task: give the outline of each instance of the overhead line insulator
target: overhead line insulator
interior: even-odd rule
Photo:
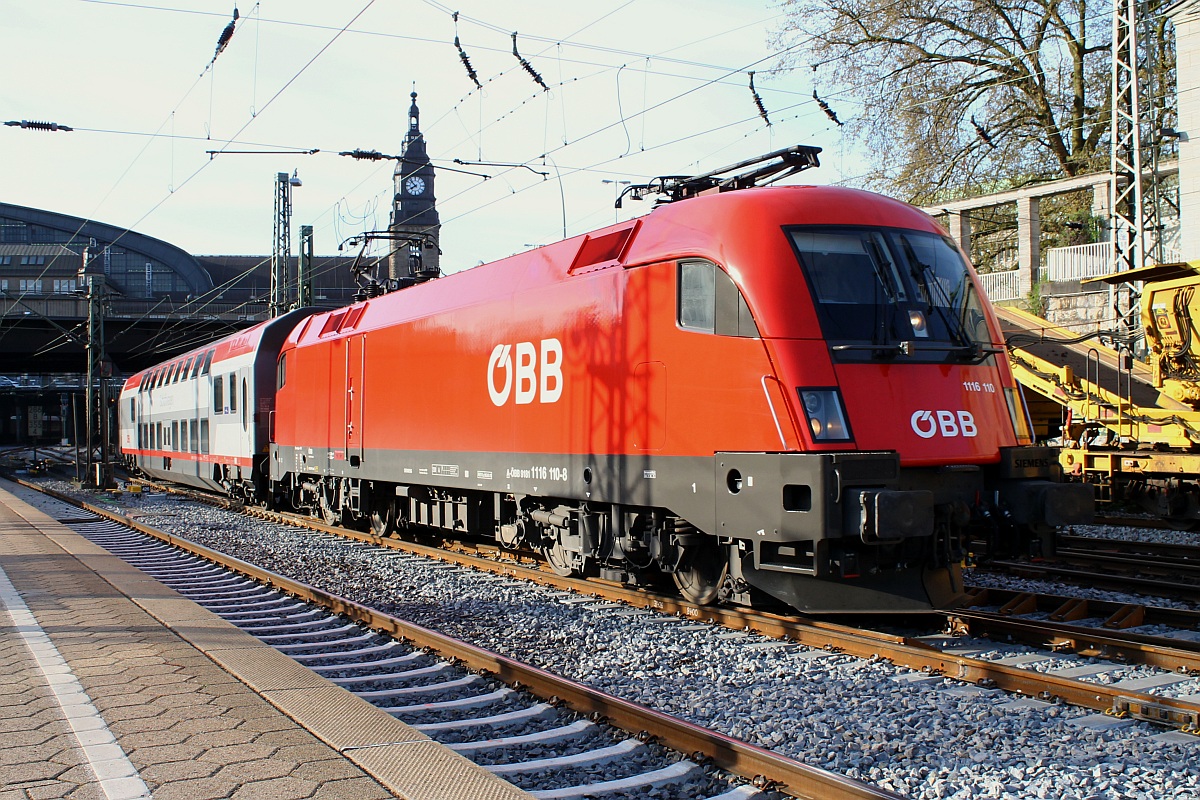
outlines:
[[[50,131],[74,131],[72,127],[53,122],[22,120],[13,120],[4,122],[5,126],[18,127],[24,129]]]

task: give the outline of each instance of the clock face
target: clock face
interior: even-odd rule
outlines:
[[[404,186],[407,193],[411,195],[419,195],[425,190],[425,183],[422,178],[415,176],[411,176],[405,181]]]

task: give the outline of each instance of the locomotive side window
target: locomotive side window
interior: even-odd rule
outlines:
[[[710,261],[684,261],[678,267],[677,322],[684,329],[727,336],[758,337],[758,331],[745,300],[730,276]]]
[[[680,325],[687,329],[713,333],[715,329],[715,265],[708,262],[685,262],[679,265],[679,309],[678,320]]]
[[[277,389],[281,389],[286,385],[287,369],[287,354],[285,353],[280,356],[277,368]]]

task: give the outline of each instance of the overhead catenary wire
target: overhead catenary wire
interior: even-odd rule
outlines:
[[[642,118],[644,123],[644,119],[646,119],[646,115],[645,117],[643,113]],[[496,28],[497,31],[503,30],[507,30],[505,29]],[[644,102],[643,105],[644,107]]]
[[[258,112],[260,114],[268,108],[276,100],[358,19],[374,4],[375,0],[369,1],[322,47],[290,78],[277,90]],[[173,196],[176,190],[186,185],[204,170],[211,162],[211,158],[185,178],[181,184],[170,191],[131,225],[120,233],[109,245],[116,245],[125,234],[133,230]],[[227,149],[259,116],[252,115],[233,135],[222,150]],[[7,333],[10,329],[0,330],[0,341]],[[76,237],[82,232],[82,224],[75,234]],[[39,280],[46,274],[48,267],[42,271]],[[91,219],[84,219],[84,225]]]

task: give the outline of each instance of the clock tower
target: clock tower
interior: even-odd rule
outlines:
[[[421,236],[421,242],[415,236],[412,242],[397,240],[394,244],[394,251],[389,261],[389,277],[396,279],[436,276],[440,269],[440,223],[435,204],[434,185],[434,169],[427,154],[425,141],[419,127],[419,111],[414,90],[409,113],[409,126],[394,174],[394,198],[390,230],[397,235],[413,234]]]

